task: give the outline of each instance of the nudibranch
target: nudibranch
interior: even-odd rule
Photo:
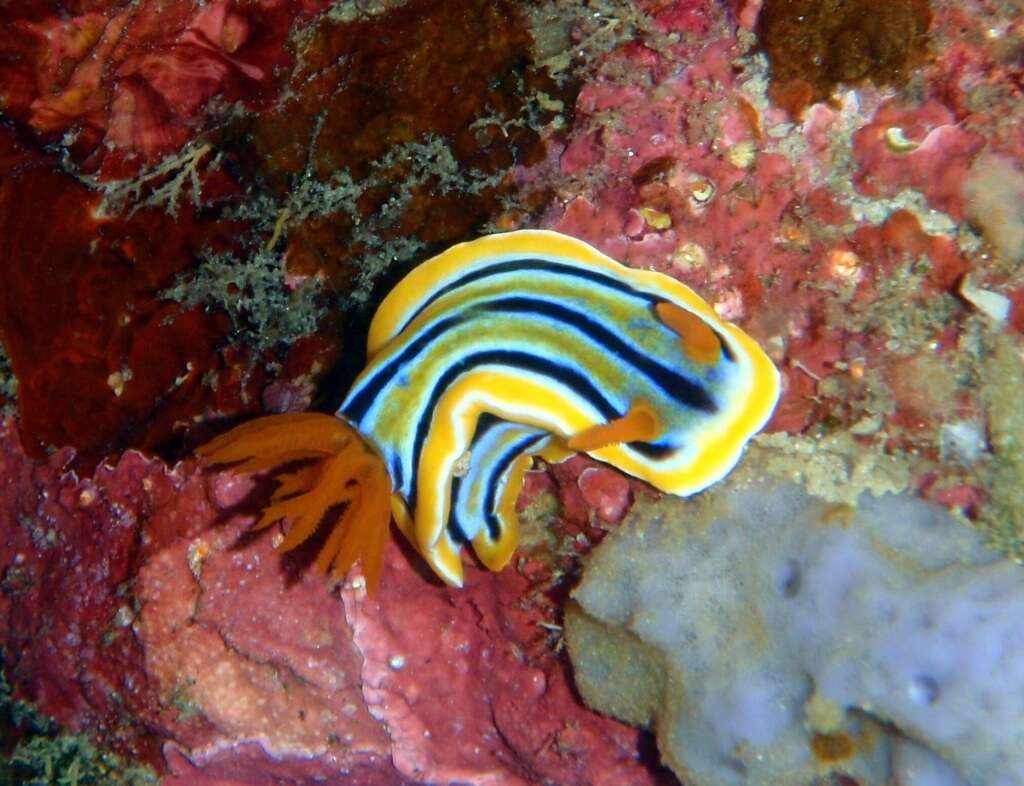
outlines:
[[[341,576],[358,559],[370,586],[376,583],[389,514],[442,580],[459,587],[463,580],[461,548],[467,542],[487,568],[498,570],[509,561],[519,539],[514,503],[534,456],[556,462],[582,451],[670,494],[689,495],[715,482],[735,465],[747,441],[765,424],[779,398],[779,374],[763,350],[741,329],[723,320],[691,289],[667,275],[626,267],[579,240],[551,231],[525,230],[488,236],[455,246],[412,270],[384,299],[370,324],[367,363],[334,417],[323,415],[284,415],[258,419],[218,438],[198,452],[214,464],[243,461],[237,470],[254,471],[284,465],[278,488],[257,527],[288,517],[292,522],[282,547],[289,548],[310,537],[332,506],[346,502],[341,521],[328,537],[317,563]]]

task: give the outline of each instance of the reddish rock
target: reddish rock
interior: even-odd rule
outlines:
[[[99,195],[66,175],[40,165],[5,179],[0,185],[0,254],[10,262],[0,272],[0,335],[19,383],[19,405],[25,446],[38,457],[46,447],[74,446],[78,463],[93,463],[111,451],[131,447],[162,448],[178,435],[179,421],[187,423],[207,406],[210,378],[225,371],[225,360],[216,353],[230,326],[224,316],[195,309],[186,311],[156,297],[203,247],[230,245],[232,226],[182,216],[176,221],[156,210],[141,211],[130,219],[98,218]],[[240,389],[221,391],[238,400]]]
[[[19,696],[35,703],[40,711],[74,731],[91,731],[120,751],[152,762],[159,758],[161,727],[152,710],[158,706],[156,691],[146,672],[143,649],[131,630],[136,610],[131,586],[142,551],[140,521],[163,509],[156,517],[166,519],[171,505],[186,510],[202,505],[205,495],[201,485],[184,483],[182,476],[134,452],[97,469],[92,479],[81,479],[66,469],[71,453],[63,450],[44,462],[33,462],[21,451],[16,430],[10,418],[0,421],[0,485],[4,490],[0,516],[0,636],[6,661],[4,667]],[[189,520],[178,518],[177,527]]]
[[[224,107],[241,100],[251,110],[275,97],[275,71],[290,61],[284,43],[293,21],[315,9],[287,0],[254,7],[223,0],[208,4],[145,2],[129,8],[99,5],[76,9],[63,17],[53,16],[45,3],[26,3],[15,9],[7,25],[11,34],[0,47],[5,55],[0,69],[5,111],[52,141],[69,129],[75,129],[74,155],[95,168],[113,151],[113,159],[105,165],[114,171],[135,158],[150,162],[181,147],[207,122],[206,107],[212,97],[221,97]]]
[[[910,212],[901,210],[892,214],[885,223],[877,227],[864,227],[857,230],[853,238],[853,244],[871,271],[875,284],[892,273],[899,263],[909,258],[922,258],[929,261],[929,269],[926,283],[928,291],[914,294],[926,295],[954,291],[963,276],[971,268],[968,259],[959,251],[954,238],[926,233],[922,228],[919,219]]]
[[[165,786],[279,786],[283,783],[293,786],[318,786],[343,779],[344,786],[417,786],[413,783],[400,777],[385,763],[371,759],[368,763],[348,764],[341,769],[329,760],[299,756],[274,757],[265,752],[257,743],[238,745],[212,754],[196,761],[171,744],[164,750],[170,773],[160,782]]]
[[[8,419],[0,440],[0,477],[7,492],[0,510],[0,635],[7,661],[4,668],[19,694],[66,727],[96,735],[100,743],[164,770],[161,748],[170,742],[199,769],[211,762],[224,767],[224,752],[240,745],[244,761],[254,745],[277,759],[293,759],[296,774],[314,772],[310,757],[335,774],[352,768],[377,773],[368,783],[401,783],[389,762],[390,746],[384,728],[368,714],[360,690],[360,663],[339,602],[320,577],[284,567],[268,538],[239,538],[251,518],[239,513],[253,484],[224,477],[212,485],[191,466],[172,469],[132,451],[113,464],[101,464],[90,481],[65,470],[66,453],[43,466],[32,463],[19,449],[16,435]]]
[[[145,652],[146,671],[160,697],[172,739],[194,765],[204,767],[226,749],[254,744],[272,758],[301,762],[312,758],[336,774],[351,768],[371,768],[385,774],[392,772],[388,759],[390,747],[384,728],[368,714],[360,689],[360,656],[352,641],[339,600],[315,573],[288,571],[271,544],[270,536],[243,538],[248,519],[233,516],[223,524],[180,539],[147,560],[138,571],[136,594],[142,608],[134,630]],[[252,485],[218,477],[214,498],[234,504]]]
[[[578,483],[586,504],[595,511],[602,520],[614,524],[621,522],[632,503],[632,498],[629,481],[621,473],[606,467],[591,467],[584,470],[579,476]]]
[[[981,135],[962,129],[948,108],[934,100],[915,107],[906,107],[894,102],[888,102],[879,108],[870,122],[856,131],[853,140],[853,148],[858,164],[855,182],[860,190],[872,196],[894,196],[904,189],[913,188],[924,194],[934,208],[949,213],[954,219],[964,219],[964,210],[961,189],[972,159],[985,144]]]
[[[988,500],[988,494],[984,489],[972,484],[963,483],[941,486],[936,483],[939,475],[931,473],[920,480],[919,489],[922,495],[952,509],[958,511],[971,518],[976,516],[980,507]]]
[[[421,782],[526,785],[548,782],[562,786],[672,784],[672,778],[640,756],[640,732],[592,713],[580,705],[563,661],[552,648],[558,623],[541,589],[510,568],[495,574],[468,565],[465,589],[459,592],[424,579],[424,567],[396,548],[390,548],[379,598],[370,600],[361,589],[349,587],[344,591],[346,611],[363,658],[364,693],[371,712],[386,724],[392,739],[395,766],[405,775]]]
[[[1011,310],[1009,320],[1013,328],[1019,333],[1024,334],[1024,287],[1020,287],[1010,292],[1009,295],[1011,302]]]

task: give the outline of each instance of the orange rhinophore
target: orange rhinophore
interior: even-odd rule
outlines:
[[[682,340],[685,353],[693,360],[700,363],[712,363],[717,361],[722,350],[722,344],[713,330],[696,315],[671,302],[666,301],[658,304],[655,309],[660,320],[679,335]]]
[[[655,440],[661,433],[662,426],[653,408],[641,402],[635,402],[625,415],[606,423],[597,424],[568,439],[566,445],[571,451],[590,451],[626,442]]]

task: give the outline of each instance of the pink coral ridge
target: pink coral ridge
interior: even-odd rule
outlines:
[[[279,763],[293,761],[291,777],[355,770],[374,773],[373,784],[397,784],[403,781],[390,765],[388,739],[380,724],[369,716],[359,690],[359,656],[347,631],[341,608],[318,578],[307,574],[291,585],[266,537],[235,548],[245,517],[225,516],[211,500],[221,502],[241,485],[224,479],[209,487],[207,479],[187,466],[173,469],[130,450],[114,464],[100,466],[90,481],[61,470],[60,458],[42,468],[24,457],[10,420],[5,420],[0,435],[0,475],[9,494],[0,515],[0,564],[7,593],[0,595],[0,634],[7,647],[7,669],[20,694],[73,730],[97,731],[124,752],[161,766],[161,746],[176,751],[168,760],[179,771],[193,771],[191,783],[203,783],[196,769],[210,762],[223,769],[223,751],[242,746],[246,760],[257,747]],[[130,725],[117,725],[126,712]]]
[[[657,784],[657,777],[638,759],[638,731],[608,719],[597,717],[578,702],[562,663],[547,646],[546,620],[528,600],[535,587],[514,569],[495,573],[470,568],[464,591],[455,593],[433,581],[426,587],[423,566],[391,545],[379,599],[368,599],[361,588],[350,586],[342,593],[355,641],[365,659],[363,667],[364,694],[371,712],[386,723],[392,736],[394,764],[404,774],[426,783],[504,784],[519,786],[548,782],[569,785]]]

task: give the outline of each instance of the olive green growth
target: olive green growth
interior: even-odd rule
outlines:
[[[1024,409],[1021,405],[1020,396],[1024,386],[1024,365],[1020,359],[1020,343],[1006,335],[998,336],[993,353],[986,361],[983,370],[984,385],[982,395],[985,406],[992,459],[981,472],[983,484],[990,496],[989,501],[980,511],[980,523],[996,547],[1019,560],[1024,559]]]
[[[128,763],[115,754],[98,749],[86,735],[74,735],[62,732],[54,721],[41,714],[31,705],[15,698],[4,674],[0,670],[0,786],[148,786],[158,782],[156,774],[148,767]],[[12,747],[7,747],[10,740],[18,740]]]
[[[576,601],[570,601],[566,607],[564,625],[570,656],[574,666],[576,683],[587,705],[603,713],[637,726],[650,727],[663,696],[666,676],[663,656],[654,648],[626,629],[610,626],[590,615]]]
[[[11,366],[10,361],[1,342],[0,344],[0,416],[13,412],[17,394],[18,382]]]

